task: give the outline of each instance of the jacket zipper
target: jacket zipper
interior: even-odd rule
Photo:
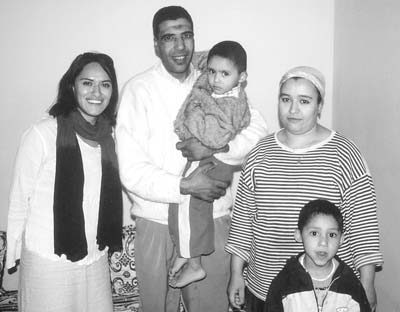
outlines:
[[[313,289],[314,295],[316,302],[317,308],[317,312],[322,312],[323,310],[324,303],[329,291],[331,286],[339,277],[340,276],[336,276],[329,284],[324,297],[321,303],[321,306],[318,305],[318,299],[314,287]],[[321,307],[321,310],[318,309]]]

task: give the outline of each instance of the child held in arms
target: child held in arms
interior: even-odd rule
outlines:
[[[232,41],[222,41],[215,45],[207,54],[203,53],[195,54],[193,63],[202,72],[182,106],[174,123],[174,128],[181,141],[194,138],[200,141],[203,145],[216,152],[227,151],[229,142],[243,129],[249,125],[250,119],[250,112],[244,87],[247,76],[247,58],[246,51],[239,43]],[[189,200],[179,205],[170,203],[169,214],[169,229],[171,237],[176,247],[178,255],[170,270],[170,286],[180,288],[191,283],[205,278],[206,273],[201,264],[201,255],[206,255],[214,252],[214,237],[213,204],[191,196]],[[213,156],[200,162],[201,164],[213,162],[214,166],[206,173],[213,179],[231,182],[235,171],[240,170],[240,166],[232,166],[222,162]],[[183,175],[189,174],[195,165],[188,161]],[[207,55],[206,67],[204,64]]]
[[[305,252],[289,259],[284,267],[272,282],[268,293],[264,311],[269,312],[294,312],[315,311],[366,312],[371,311],[363,286],[351,268],[335,255],[344,239],[343,218],[339,209],[332,203],[326,200],[319,199],[311,201],[304,206],[300,212],[298,222],[298,227],[295,231],[295,240],[303,243]]]

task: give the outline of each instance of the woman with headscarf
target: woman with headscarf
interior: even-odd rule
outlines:
[[[382,265],[383,260],[380,251],[375,192],[371,176],[364,158],[355,144],[337,132],[322,126],[317,122],[323,107],[325,91],[325,81],[323,75],[314,68],[302,66],[291,69],[282,77],[279,87],[279,117],[282,129],[264,138],[250,153],[242,171],[237,193],[229,238],[225,249],[232,254],[231,265],[231,279],[228,291],[231,304],[237,308],[245,302],[248,311],[262,311],[270,283],[285,264],[287,259],[302,251],[302,244],[295,241],[293,234],[296,228],[299,211],[307,202],[317,199],[326,199],[340,207],[345,222],[345,238],[338,254],[358,275],[366,291],[368,299],[373,308],[376,303],[376,295],[374,285],[375,267]],[[243,278],[243,268],[247,264],[247,275]]]
[[[115,110],[118,99],[118,88],[113,61],[109,56],[99,53],[85,53],[76,57],[60,81],[57,100],[46,117],[36,123],[24,133],[19,147],[11,190],[8,223],[7,267],[12,268],[20,258],[19,311],[54,311],[59,312],[96,311],[109,312],[113,311],[107,252],[121,249],[122,207],[122,194],[112,133],[115,122]]]

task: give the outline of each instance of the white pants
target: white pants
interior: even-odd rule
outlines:
[[[21,266],[19,291],[18,296],[19,311],[26,312],[44,312],[48,311],[61,312],[113,312],[110,276],[107,255],[102,256],[98,261],[88,265],[79,265],[72,262],[58,261],[49,260],[23,248],[21,259]]]

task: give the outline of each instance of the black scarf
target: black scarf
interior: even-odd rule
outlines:
[[[101,251],[108,245],[110,252],[122,249],[121,233],[122,229],[122,195],[114,141],[112,137],[112,128],[110,122],[105,118],[101,116],[97,120],[96,125],[92,125],[86,121],[78,111],[73,111],[67,117],[57,116],[56,165],[53,212],[54,216],[54,253],[60,256],[64,253],[68,259],[74,262],[83,259],[88,253],[85,232],[83,208],[82,209],[84,176],[81,154],[76,134],[85,139],[91,140],[99,143],[101,147],[102,176],[97,233],[97,243]]]

